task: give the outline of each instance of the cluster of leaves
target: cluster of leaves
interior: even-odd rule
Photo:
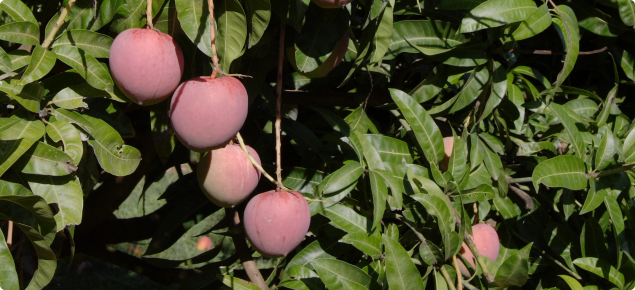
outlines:
[[[502,245],[496,262],[481,256],[464,287],[471,289],[568,289],[631,289],[635,280],[635,223],[635,186],[635,125],[628,95],[635,93],[635,3],[630,0],[425,0],[355,1],[340,9],[321,9],[307,0],[223,0],[215,2],[216,43],[222,71],[252,76],[242,80],[250,94],[250,113],[242,134],[260,154],[264,168],[273,173],[275,101],[273,94],[280,22],[287,23],[285,47],[296,63],[284,62],[284,88],[324,95],[310,101],[286,102],[282,123],[284,185],[306,196],[312,212],[310,234],[295,252],[278,260],[258,258],[258,264],[270,285],[292,289],[426,289],[453,289],[458,280],[453,261],[475,222],[495,223]],[[126,241],[142,244],[144,261],[156,268],[197,268],[205,272],[180,285],[184,289],[228,287],[254,289],[243,274],[231,239],[245,239],[240,229],[228,229],[224,210],[213,206],[201,193],[195,181],[197,155],[180,145],[170,128],[166,102],[144,110],[127,102],[110,75],[107,60],[112,39],[124,29],[144,27],[146,0],[75,1],[61,27],[54,26],[69,1],[1,0],[0,103],[0,219],[13,221],[27,248],[38,255],[38,266],[26,289],[41,289],[50,282],[59,258],[73,259],[75,248],[74,234],[95,211],[83,201],[115,180],[106,176],[127,176],[137,171],[146,178],[115,214],[120,219],[141,218],[167,210],[153,235]],[[152,2],[156,29],[171,35],[183,49],[186,65],[183,80],[211,73],[209,12],[205,0],[156,0]],[[351,37],[344,62],[325,77],[312,79],[293,71],[312,72],[324,62],[345,34]],[[0,284],[3,289],[20,289],[12,252],[0,230]],[[150,126],[152,135],[149,154],[123,142]],[[215,247],[201,254],[193,250],[197,236],[210,235]],[[439,167],[444,155],[443,137],[452,137],[455,141],[446,171]],[[271,188],[265,178],[257,190]],[[358,95],[365,101],[350,107]],[[113,246],[125,252],[125,243]]]

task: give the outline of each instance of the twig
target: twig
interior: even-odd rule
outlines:
[[[508,181],[510,183],[528,183],[533,181],[533,178],[531,177],[526,177],[522,178],[509,178]]]
[[[510,49],[512,50],[504,51],[496,51],[496,53],[515,53],[527,54],[544,55],[564,55],[567,53],[566,52],[547,50],[543,50],[521,49]],[[603,48],[595,50],[589,51],[585,51],[579,52],[579,55],[591,55],[600,53],[605,51],[609,48],[605,47],[604,47]]]
[[[214,4],[212,0],[208,0],[208,6],[210,14],[210,28],[211,46],[212,52],[213,54],[212,59],[214,67],[210,79],[215,79],[217,75],[220,70],[219,63],[219,59],[217,53],[215,42],[216,41],[215,32]]]
[[[626,163],[628,164],[624,164],[620,167],[599,172],[593,172],[586,175],[590,178],[599,178],[615,174],[632,169],[634,166],[635,168],[635,163]]]
[[[474,285],[469,284],[469,282],[467,281],[462,281],[462,285],[466,287],[467,289],[472,290],[479,290],[479,288],[472,286]]]
[[[255,167],[269,180],[273,183],[285,190],[288,190],[282,184],[278,184],[276,180],[264,170],[260,164],[258,164],[248,151],[245,145],[242,137],[239,131],[236,135],[236,137],[241,148],[244,153],[245,153],[252,164]]]
[[[518,195],[525,203],[525,208],[529,210],[533,208],[533,199],[525,192],[519,188],[515,187],[510,184],[509,187],[512,191]]]
[[[152,4],[152,0],[147,0],[146,18],[147,22],[147,29],[153,29],[153,23]]]
[[[285,21],[281,20],[280,28],[279,45],[278,63],[277,80],[276,103],[276,118],[275,122],[276,138],[276,164],[277,186],[277,191],[280,191],[282,188],[282,182],[281,155],[281,113],[282,85],[284,53],[285,25]]]
[[[456,255],[455,254],[452,258],[454,267],[457,273],[457,289],[459,290],[463,290],[463,284],[462,277]]]
[[[12,246],[13,242],[13,221],[9,221],[8,223],[7,240],[6,242],[9,248]]]
[[[464,237],[465,237],[465,241],[477,262],[479,263],[482,269],[483,274],[488,282],[492,283],[494,280],[494,276],[489,270],[485,264],[483,258],[478,251],[475,244],[474,243],[471,236],[466,231]]]
[[[62,25],[72,6],[75,4],[76,0],[69,0],[68,4],[67,5],[61,12],[59,17],[50,33],[47,37],[42,44],[42,47],[45,49],[49,48],[48,47],[52,42],[54,40],[57,33]]]
[[[259,287],[264,290],[269,290],[268,286],[260,272],[253,258],[249,253],[249,249],[243,237],[232,237],[235,247],[240,259],[243,266],[251,282]],[[234,227],[240,223],[240,218],[238,213],[235,209],[231,208],[226,208],[226,215],[232,225],[231,224],[230,229]]]
[[[441,267],[439,267],[440,271],[442,274],[444,278],[450,289],[451,290],[456,290],[456,288],[447,270],[444,265],[441,265]],[[457,273],[457,276],[460,276],[460,273]]]

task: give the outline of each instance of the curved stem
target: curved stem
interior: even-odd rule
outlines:
[[[459,290],[463,290],[463,287],[462,274],[461,274],[458,262],[456,255],[452,257],[453,261],[453,265],[456,271],[457,275],[457,289]]]
[[[50,33],[47,37],[42,44],[43,49],[47,49],[48,47],[52,42],[54,40],[57,33],[61,27],[72,6],[75,4],[76,0],[70,0],[67,5],[61,12],[59,17]]]
[[[250,254],[249,249],[243,237],[232,237],[233,242],[244,269],[249,277],[250,281],[259,287],[264,290],[269,290],[269,288],[258,268],[253,258]],[[231,208],[226,208],[226,215],[230,222],[232,228],[240,223],[240,218],[238,213],[235,209]]]
[[[277,76],[276,108],[276,118],[275,122],[276,140],[276,166],[277,186],[278,184],[277,191],[279,191],[282,189],[281,164],[281,106],[282,84],[283,63],[284,59],[284,49],[285,27],[285,22],[281,20],[280,28],[279,45],[278,65]]]
[[[451,290],[456,290],[456,288],[447,270],[444,265],[441,265],[439,268],[441,273],[450,289]],[[462,275],[459,273],[457,273],[457,276]]]
[[[13,241],[13,221],[9,221],[8,224],[7,236],[7,240],[6,242],[10,249],[11,245],[12,247]]]
[[[215,79],[217,75],[220,70],[219,63],[219,59],[217,53],[215,42],[216,41],[215,32],[215,24],[214,9],[214,5],[213,0],[208,0],[208,7],[210,15],[210,27],[211,47],[213,55],[212,58],[213,65],[214,67],[210,79]]]
[[[528,183],[533,181],[532,177],[525,177],[523,178],[512,178],[508,179],[508,183]]]
[[[245,145],[242,137],[239,131],[236,135],[236,137],[241,148],[248,158],[254,167],[255,167],[270,181],[278,186],[278,184],[276,180],[264,170],[260,164],[254,159],[248,151]],[[286,190],[286,188],[282,185],[280,185],[282,188]]]
[[[153,29],[153,19],[152,4],[152,0],[147,0],[146,18],[147,22],[147,29]]]

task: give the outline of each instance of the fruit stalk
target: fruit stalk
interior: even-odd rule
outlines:
[[[219,65],[219,59],[217,53],[215,42],[216,39],[215,34],[215,26],[214,9],[214,5],[213,0],[208,0],[208,7],[210,14],[210,28],[211,46],[212,52],[213,54],[212,59],[214,67],[210,79],[215,79],[217,75],[220,70]]]
[[[147,22],[147,28],[149,29],[153,29],[152,6],[152,0],[147,0],[146,18]]]
[[[278,65],[277,74],[277,81],[276,104],[276,119],[275,123],[276,137],[276,165],[277,187],[277,191],[280,191],[282,189],[281,164],[281,106],[282,84],[283,63],[284,59],[284,49],[285,27],[285,23],[282,19],[280,28],[279,45]]]
[[[11,247],[13,243],[13,221],[9,221],[8,223],[7,240],[6,242],[9,247]]]
[[[253,165],[255,167],[270,181],[283,189],[288,190],[282,184],[278,184],[278,182],[262,168],[262,167],[251,155],[248,151],[245,145],[242,137],[239,131],[236,135],[238,142],[238,143],[243,151],[247,156],[250,161]]]
[[[460,274],[460,270],[457,259],[457,257],[456,255],[452,257],[453,261],[453,265],[456,271],[457,275],[457,289],[459,290],[463,290],[462,275]]]
[[[475,259],[480,265],[482,269],[483,274],[488,282],[492,283],[494,280],[494,276],[489,270],[485,264],[485,263],[471,237],[466,231],[465,233],[465,237],[464,239],[470,250],[475,258]]]
[[[444,265],[441,265],[439,268],[440,271],[446,282],[446,283],[450,289],[451,290],[456,290],[456,288],[447,270]],[[460,276],[460,273],[457,273],[457,276]]]
[[[269,290],[269,288],[263,277],[259,271],[255,262],[252,257],[249,253],[249,250],[244,238],[237,237],[233,237],[232,239],[242,264],[251,282],[259,287],[264,290]],[[229,219],[230,225],[232,228],[240,223],[240,217],[237,211],[233,208],[226,208],[226,217]]]
[[[73,5],[75,4],[76,0],[70,0],[67,4],[67,6],[61,11],[60,15],[55,24],[52,30],[42,44],[43,49],[47,49],[50,44],[51,44],[60,28],[64,22],[65,19]]]

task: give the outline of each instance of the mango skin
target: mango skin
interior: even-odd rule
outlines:
[[[353,1],[351,0],[312,0],[313,3],[322,8],[328,8],[326,9],[335,8],[340,8],[346,5],[351,2]]]
[[[310,78],[322,78],[327,76],[329,72],[333,70],[343,59],[347,51],[348,47],[349,39],[349,35],[347,31],[343,37],[336,45],[336,46],[327,59],[314,70],[310,72],[301,72],[298,70],[295,55],[295,47],[289,47],[286,49],[288,58],[294,69],[303,75]]]
[[[207,198],[217,205],[226,208],[230,208],[239,204],[243,201],[254,191],[260,179],[260,171],[252,165],[247,156],[242,150],[239,145],[227,145],[226,147],[210,151],[201,159],[197,166],[197,178],[200,186]],[[253,148],[246,146],[247,150],[254,159],[260,164],[262,164],[257,153]]]
[[[170,105],[170,119],[176,135],[186,148],[196,152],[205,152],[224,146],[233,138],[243,125],[246,119],[248,111],[248,95],[246,89],[240,81],[232,77],[218,77],[213,80],[206,76],[201,76],[189,80],[181,84],[174,93]]]
[[[454,137],[450,136],[451,137],[445,137],[443,138],[444,146],[444,153],[445,153],[444,157],[440,163],[439,166],[440,170],[443,172],[447,171],[449,163],[449,160],[451,156],[453,148],[454,141]]]
[[[243,218],[245,231],[247,237],[254,248],[265,257],[273,258],[285,256],[295,249],[302,241],[307,233],[310,225],[311,215],[308,203],[300,193],[283,191],[277,192],[273,190],[256,195],[256,196],[249,201],[245,209]]]
[[[181,49],[171,36],[161,32],[150,29],[133,28],[124,31],[115,38],[112,44],[109,55],[109,64],[114,81],[121,90],[132,102],[144,106],[156,104],[168,98],[180,83],[184,69],[184,57]]]
[[[213,243],[211,239],[209,237],[205,236],[201,237],[197,240],[197,247],[196,245],[197,250],[201,251],[205,251],[209,250],[213,247]]]
[[[500,249],[500,241],[496,230],[492,227],[486,224],[479,224],[471,227],[473,235],[472,238],[480,254],[492,260],[492,262],[496,262]],[[459,252],[474,268],[475,266],[474,256],[472,253],[466,243],[463,243]],[[466,277],[470,277],[471,275],[460,259],[458,261],[460,272]]]

